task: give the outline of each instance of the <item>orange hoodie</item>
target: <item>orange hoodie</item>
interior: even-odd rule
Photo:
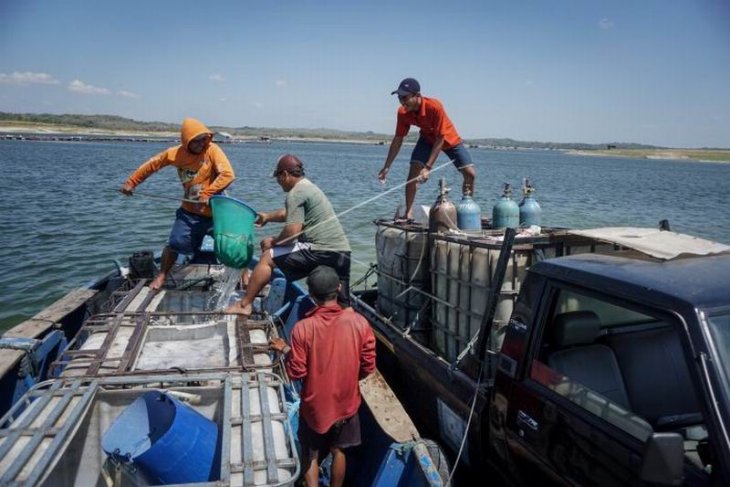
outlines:
[[[210,142],[200,154],[194,154],[188,150],[188,143],[200,134],[213,134],[204,124],[194,118],[188,118],[183,121],[181,129],[181,145],[169,148],[153,157],[140,166],[128,179],[127,183],[134,187],[138,185],[151,175],[166,166],[173,166],[177,168],[178,175],[185,191],[184,198],[188,199],[197,200],[204,195],[209,197],[221,192],[232,183],[235,177],[232,167],[224,152],[215,144]],[[209,205],[182,202],[182,208],[192,213],[210,217],[211,211]]]

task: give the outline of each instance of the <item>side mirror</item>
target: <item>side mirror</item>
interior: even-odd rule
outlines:
[[[643,455],[640,473],[641,480],[662,485],[681,485],[683,478],[684,452],[684,439],[679,433],[654,433],[648,438]]]

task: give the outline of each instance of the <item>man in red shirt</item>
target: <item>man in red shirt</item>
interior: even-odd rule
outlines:
[[[385,180],[391,165],[398,154],[404,139],[412,125],[420,127],[420,136],[411,156],[410,169],[405,190],[406,206],[405,218],[412,219],[412,209],[418,182],[426,182],[440,152],[443,151],[462,174],[463,180],[462,191],[464,195],[473,194],[476,172],[470,155],[439,100],[422,96],[419,82],[412,78],[405,78],[392,94],[397,94],[401,106],[398,108],[396,133],[392,140],[383,168],[379,172],[378,177],[381,181]]]
[[[319,480],[319,456],[329,451],[332,455],[331,485],[337,487],[343,485],[345,473],[345,457],[343,449],[361,444],[358,411],[361,401],[359,380],[368,376],[375,368],[375,336],[365,318],[350,308],[342,309],[336,300],[341,283],[335,270],[327,266],[317,266],[307,278],[309,292],[317,307],[295,325],[291,335],[291,348],[280,337],[271,341],[271,348],[284,354],[287,373],[291,380],[304,379],[301,394],[299,437],[302,450],[302,461],[306,486],[317,487]]]

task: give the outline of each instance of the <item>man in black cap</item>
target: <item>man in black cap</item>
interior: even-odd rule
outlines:
[[[298,280],[308,275],[317,265],[327,265],[333,267],[339,276],[341,284],[340,299],[344,306],[349,304],[350,248],[349,243],[329,200],[319,188],[305,177],[302,163],[295,155],[287,154],[279,158],[273,175],[286,194],[285,207],[271,212],[258,213],[256,223],[260,228],[269,222],[284,222],[285,226],[277,236],[270,236],[263,239],[260,244],[262,252],[259,262],[254,269],[249,280],[245,296],[237,303],[228,308],[226,312],[247,315],[252,314],[252,304],[258,294],[270,280],[275,267],[279,268],[289,280]]]
[[[462,191],[464,195],[473,194],[476,175],[475,168],[470,155],[439,100],[422,96],[420,84],[414,78],[405,78],[392,94],[397,94],[400,104],[398,110],[396,132],[393,138],[383,167],[377,175],[380,180],[385,181],[391,165],[398,154],[411,125],[420,126],[420,136],[411,156],[410,168],[405,191],[406,206],[405,219],[412,219],[412,210],[418,183],[428,181],[429,174],[442,150],[462,174],[463,180]]]
[[[375,370],[375,336],[365,318],[350,308],[343,310],[336,301],[340,286],[338,274],[331,267],[317,266],[306,279],[310,295],[317,306],[303,319],[297,322],[292,330],[290,347],[281,337],[271,341],[271,348],[284,354],[287,373],[291,380],[302,380],[299,435],[302,452],[302,462],[306,486],[318,486],[318,463],[320,454],[332,453],[331,486],[341,486],[344,481],[346,461],[343,449],[361,444],[358,410],[361,403],[359,381]]]

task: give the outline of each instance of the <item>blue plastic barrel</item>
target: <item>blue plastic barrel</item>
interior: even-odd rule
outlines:
[[[116,418],[102,438],[102,448],[107,454],[122,462],[132,462],[141,469],[149,479],[164,484],[203,482],[214,480],[219,476],[219,470],[215,464],[218,438],[218,429],[215,423],[173,397],[161,391],[149,391],[140,396]]]

